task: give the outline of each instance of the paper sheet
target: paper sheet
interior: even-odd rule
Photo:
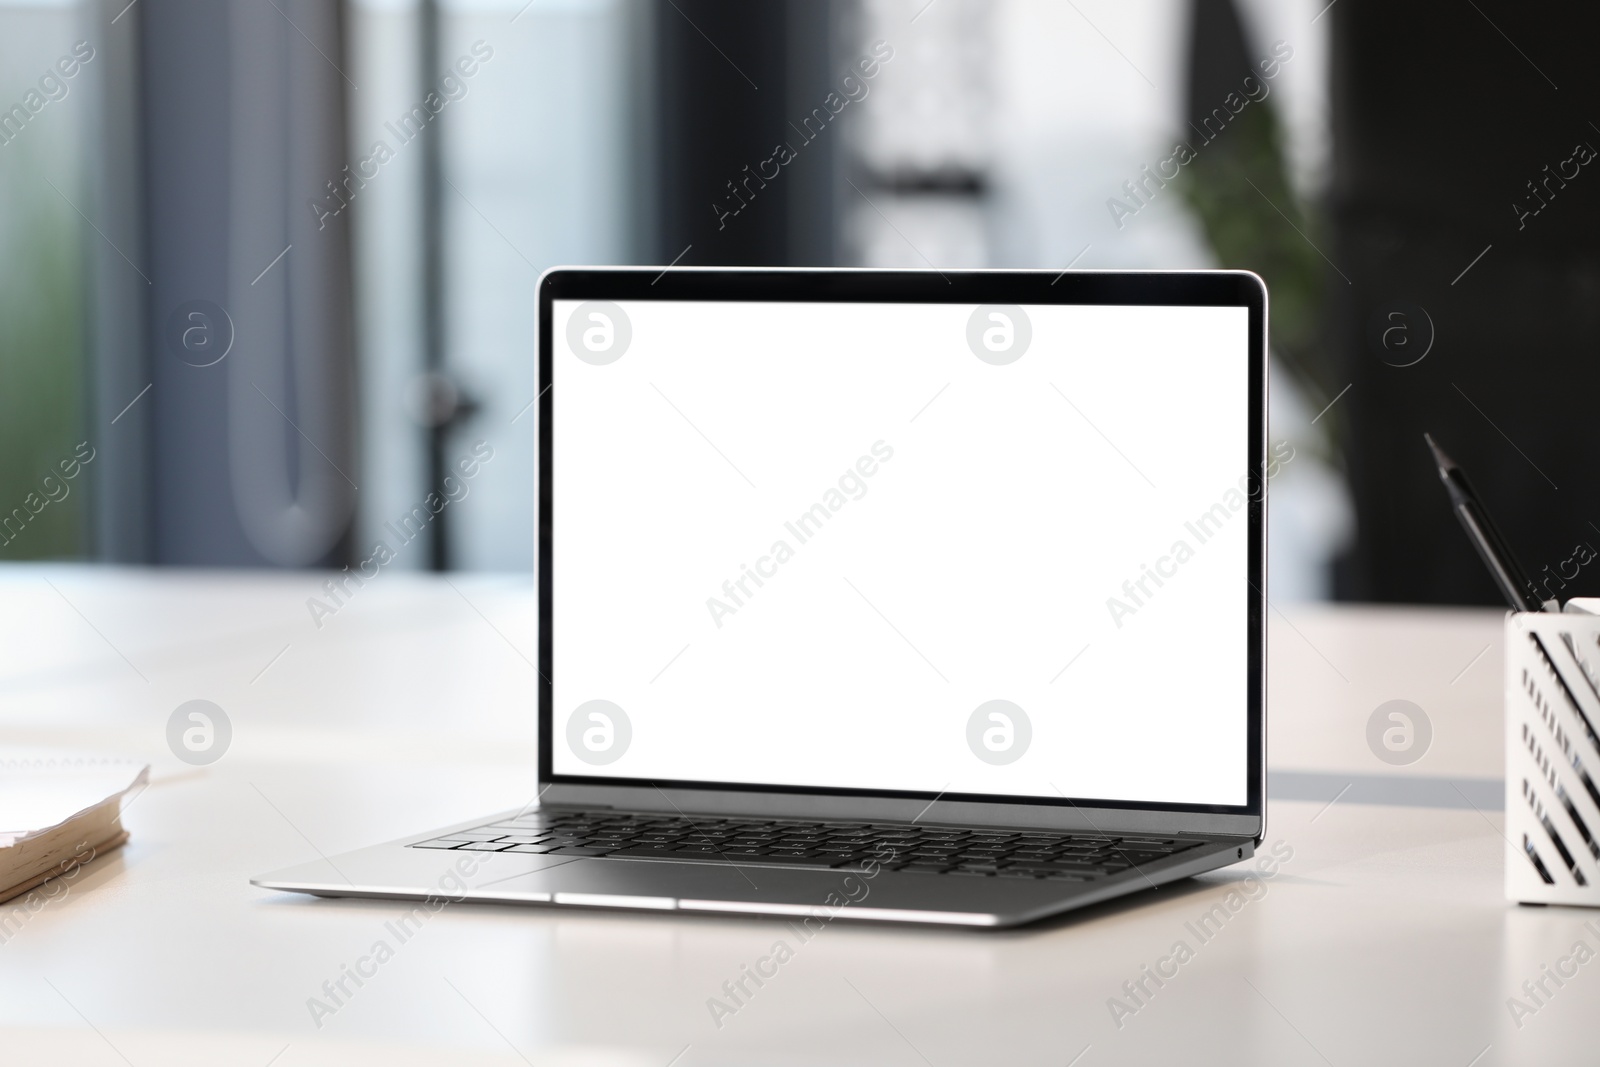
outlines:
[[[128,756],[82,751],[0,747],[0,848],[38,835],[112,798],[121,797],[148,783],[149,764]]]

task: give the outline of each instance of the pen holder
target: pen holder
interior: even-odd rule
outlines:
[[[1515,902],[1600,906],[1600,616],[1565,613],[1511,613],[1506,618],[1505,722],[1506,726],[1505,830],[1507,898]]]

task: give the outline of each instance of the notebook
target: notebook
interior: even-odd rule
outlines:
[[[52,877],[63,875],[122,845],[129,837],[120,820],[124,800],[148,785],[149,764],[124,756],[56,750],[0,748],[0,903],[22,895]]]

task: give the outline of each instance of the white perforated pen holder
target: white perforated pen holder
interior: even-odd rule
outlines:
[[[1506,897],[1515,902],[1600,906],[1600,616],[1565,613],[1515,613],[1507,615],[1505,689],[1506,767]]]

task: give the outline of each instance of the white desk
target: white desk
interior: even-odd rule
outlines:
[[[1581,939],[1600,950],[1584,911],[1509,907],[1501,898],[1500,811],[1471,808],[1501,775],[1498,612],[1316,608],[1273,617],[1270,751],[1282,790],[1308,799],[1274,801],[1266,840],[1294,850],[1277,875],[1203,944],[1187,927],[1243,883],[1236,868],[1028,930],[998,933],[832,925],[805,944],[783,922],[456,905],[439,912],[318,1030],[306,1000],[374,945],[402,906],[393,902],[321,901],[251,888],[251,874],[520,804],[535,792],[534,595],[531,580],[383,576],[317,630],[304,603],[320,584],[314,577],[16,567],[0,570],[0,738],[9,743],[90,746],[141,753],[155,764],[154,783],[126,812],[131,844],[94,866],[0,945],[0,1042],[5,1061],[119,1065],[506,1064],[670,1064],[755,1064],[1200,1063],[1233,1064],[1594,1064],[1600,962],[1589,962],[1518,1029],[1505,1002]],[[212,767],[188,768],[165,750],[165,723],[177,704],[199,697],[219,703],[234,723],[233,748]],[[1409,698],[1433,718],[1432,750],[1412,768],[1388,768],[1366,749],[1365,719],[1380,702]],[[796,956],[719,1030],[706,1001],[781,938]],[[1194,954],[1119,1030],[1106,1002],[1184,939]],[[1359,783],[1327,807],[1340,782]],[[1405,804],[1360,803],[1380,793]]]

